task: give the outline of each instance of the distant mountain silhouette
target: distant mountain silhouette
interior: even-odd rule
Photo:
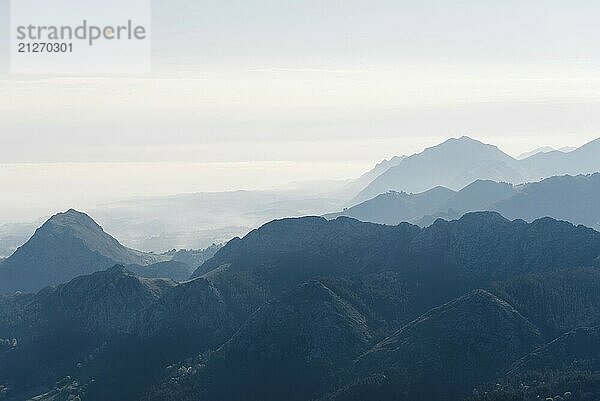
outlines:
[[[555,151],[546,153],[539,153],[519,162],[528,173],[530,179],[536,180],[556,175],[560,175],[567,174],[572,175],[592,173],[600,171],[600,138],[584,145],[570,152]]]
[[[558,150],[549,146],[543,146],[521,154],[516,159],[521,160],[537,154],[540,153],[546,153]]]
[[[508,198],[513,195],[516,191],[513,185],[507,183],[488,180],[478,180],[463,188],[445,202],[438,206],[438,210],[447,211],[462,211],[462,212],[486,210],[486,206]]]
[[[490,180],[518,184],[530,181],[536,181],[553,176],[568,174],[573,175],[600,172],[600,138],[571,151],[542,149],[525,158],[518,160],[501,151],[497,147],[483,143],[468,137],[462,137],[457,139],[450,139],[440,144],[408,157],[399,164],[388,169],[373,180],[352,200],[354,205],[391,190],[409,192],[422,192],[438,186],[443,186],[453,190],[457,190],[476,180]]]
[[[576,224],[582,224],[600,230],[600,211],[597,206],[600,202],[600,172],[591,175],[567,176],[552,177],[536,183],[527,184],[519,188],[514,195],[491,205],[488,209],[497,211],[509,218],[519,218],[530,221],[541,216],[549,216],[557,219],[566,220]]]
[[[567,153],[577,149],[577,147],[569,146],[565,146],[558,149],[559,151]]]
[[[450,139],[436,146],[428,148],[422,152],[408,157],[397,166],[392,167],[375,179],[354,198],[355,203],[363,201],[390,190],[412,192],[422,192],[437,186],[444,186],[450,189],[457,190],[478,179],[513,182],[522,182],[526,180],[526,176],[522,174],[518,167],[518,161],[500,150],[494,146],[485,144],[468,137],[462,137],[457,139]]]
[[[352,180],[340,189],[334,192],[334,196],[344,199],[349,199],[353,197],[379,176],[391,168],[400,164],[407,156],[395,156],[388,160],[386,159],[375,165],[375,167],[362,175],[359,178]]]
[[[460,218],[465,212],[474,211],[489,210],[494,203],[510,197],[518,192],[512,184],[495,182],[490,180],[478,180],[457,191],[453,191],[444,187],[437,187],[431,190],[416,194],[400,193],[392,191],[388,192],[337,213],[328,214],[323,217],[330,219],[342,216],[355,218],[362,221],[393,225],[403,222],[409,222],[423,226],[427,226],[433,223],[437,218],[452,219]]]
[[[64,283],[77,276],[103,270],[116,264],[126,264],[147,265],[168,259],[167,258],[130,249],[122,245],[107,233],[87,215],[72,209],[64,213],[60,213],[52,217],[39,228],[27,243],[17,249],[14,254],[0,264],[0,292],[24,291],[29,292],[38,290],[46,286]]]
[[[439,188],[417,194],[390,192],[381,195],[340,212],[324,215],[328,219],[344,216],[356,218],[363,221],[394,225],[404,221],[426,226],[432,224],[437,218],[452,219],[459,218],[466,212],[483,210],[496,211],[510,219],[520,219],[531,221],[546,216],[588,226],[600,230],[600,212],[596,206],[600,201],[600,172],[590,175],[550,177],[541,181],[515,186],[510,184],[484,180],[476,181],[457,192]],[[444,196],[431,196],[444,193]]]
[[[347,209],[342,212],[328,214],[323,217],[330,219],[334,219],[341,216],[345,216],[355,218],[362,221],[384,224],[398,224],[401,222],[411,221],[416,218],[433,213],[438,210],[441,205],[456,195],[456,192],[443,187],[436,187],[432,189],[418,194],[409,194],[402,192],[389,191],[374,198]]]

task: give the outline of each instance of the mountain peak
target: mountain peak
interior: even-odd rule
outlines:
[[[457,141],[465,143],[469,142],[470,143],[478,143],[482,144],[482,142],[480,141],[465,135],[462,136],[457,138],[451,138],[448,140],[453,141]]]
[[[436,146],[441,146],[449,144],[461,144],[463,145],[467,144],[478,145],[491,146],[495,147],[496,146],[486,144],[476,139],[472,138],[468,136],[462,136],[460,137],[454,137],[450,138]]]
[[[391,190],[410,192],[416,193],[425,191],[436,186],[442,186],[457,191],[477,179],[487,179],[499,181],[522,182],[523,177],[518,168],[517,160],[505,153],[497,147],[474,139],[467,136],[456,138],[451,138],[435,146],[430,147],[405,159],[396,166],[390,168],[378,176],[354,198],[353,202],[358,203],[372,198],[381,193]]]
[[[96,231],[99,233],[103,233],[102,227],[95,222],[90,216],[85,213],[72,209],[66,210],[68,211],[58,213],[49,218],[39,229],[45,229],[51,227],[61,227],[79,230],[85,229],[87,230]]]
[[[435,149],[445,149],[450,148],[455,149],[455,148],[465,152],[471,152],[475,149],[479,149],[491,152],[493,152],[494,157],[498,157],[498,155],[508,158],[511,157],[500,150],[497,146],[485,143],[467,136],[462,136],[457,138],[451,138],[435,146],[426,149],[425,151]]]
[[[89,333],[99,329],[108,330],[124,330],[129,324],[133,315],[149,306],[164,293],[176,285],[173,281],[166,279],[149,279],[136,277],[122,266],[117,265],[103,271],[97,271],[89,275],[78,276],[70,281],[47,291],[43,291],[36,295],[36,300],[43,304],[46,312],[52,311],[52,318],[58,324],[65,322],[77,325]]]
[[[83,212],[81,212],[75,209],[71,208],[64,212],[60,212],[56,214],[49,219],[49,221],[57,220],[61,220],[67,218],[74,218],[84,220],[93,220],[90,216]]]
[[[147,254],[127,248],[103,230],[89,215],[70,208],[67,212],[58,213],[47,220],[24,245],[17,249],[0,267],[0,292],[25,291],[36,291],[48,285],[55,285],[66,282],[77,276],[107,269],[117,264],[130,265],[146,265],[158,262],[160,258],[155,255]]]

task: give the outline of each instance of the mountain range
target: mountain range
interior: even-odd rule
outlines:
[[[465,212],[482,210],[497,211],[507,218],[531,221],[546,216],[588,226],[600,230],[600,213],[597,206],[600,202],[600,172],[590,175],[566,176],[555,176],[538,182],[516,185],[486,180],[478,180],[457,191],[442,187],[437,187],[422,193],[412,194],[391,191],[337,213],[325,215],[329,219],[341,216],[352,217],[363,221],[394,225],[406,221],[425,226],[432,224],[438,217],[447,219],[460,218]]]
[[[597,156],[600,152],[600,138],[569,152],[557,151],[539,152],[523,159],[516,159],[505,153],[495,146],[486,144],[467,137],[450,139],[440,144],[405,158],[397,166],[392,166],[373,180],[353,198],[351,204],[356,204],[391,190],[409,192],[423,192],[438,186],[443,186],[456,191],[476,180],[490,180],[517,184],[565,174],[575,175],[593,173],[600,171],[600,162]]]
[[[170,279],[142,278],[119,266],[75,278],[67,283],[45,288],[35,294],[16,293],[0,297],[0,385],[6,401],[75,399],[88,400],[282,400],[461,400],[498,383],[509,389],[515,379],[540,370],[534,355],[557,356],[552,384],[570,375],[568,359],[576,356],[577,348],[552,347],[553,341],[581,327],[600,326],[600,232],[545,217],[530,223],[520,220],[511,221],[494,212],[476,212],[454,221],[438,220],[426,229],[406,223],[395,226],[371,224],[344,217],[333,220],[309,217],[273,221],[227,244],[194,272],[192,280],[177,282]],[[523,384],[543,390],[529,377]],[[53,237],[38,236],[54,245]]]
[[[555,151],[559,151],[565,153],[567,153],[576,149],[578,149],[576,147],[566,146],[567,147],[562,147],[558,149],[548,146],[544,146],[537,148],[530,151],[526,152],[523,153],[518,156],[517,157],[518,160],[524,159],[537,154],[540,153],[547,153]]]
[[[452,139],[418,154],[384,161],[358,179],[330,188],[330,204],[337,208],[355,195],[372,197],[338,213],[271,220],[242,236],[203,250],[173,250],[158,254],[138,251],[121,244],[90,217],[73,209],[50,217],[28,240],[0,264],[0,331],[0,401],[282,401],[469,401],[598,400],[600,396],[599,334],[600,324],[600,233],[593,228],[600,228],[600,173],[584,175],[596,171],[597,140],[570,152],[544,149],[518,161],[492,146],[465,137]],[[323,209],[323,198],[240,192],[236,194],[196,194],[150,201],[151,217],[176,202],[187,207],[212,204],[204,212],[217,222],[233,204],[248,202],[238,213],[253,223],[270,216]],[[175,220],[185,219],[185,207],[174,212]]]
[[[467,137],[462,137],[449,140],[409,156],[395,156],[382,161],[356,179],[343,181],[305,182],[274,190],[264,191],[238,191],[215,193],[196,193],[157,197],[143,197],[111,202],[89,211],[97,221],[126,246],[148,252],[162,253],[177,248],[203,249],[214,243],[223,243],[236,236],[243,236],[254,228],[274,219],[308,215],[321,215],[353,206],[389,191],[419,193],[441,186],[457,191],[477,180],[489,180],[514,184],[537,181],[553,176],[566,174],[575,175],[592,173],[600,171],[597,159],[599,141],[593,141],[577,149],[561,149],[557,151],[547,148],[537,149],[526,157],[513,158],[496,147]],[[32,223],[0,225],[0,257],[8,257],[33,234],[40,221]]]

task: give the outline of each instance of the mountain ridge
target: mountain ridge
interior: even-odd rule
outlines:
[[[0,263],[0,292],[26,291],[27,292],[36,291],[46,286],[64,283],[77,276],[106,269],[116,264],[135,264],[144,266],[165,260],[165,257],[133,250],[122,245],[114,238],[108,234],[93,220],[87,214],[71,209],[66,212],[54,215],[43,224],[26,243],[17,249],[11,256]]]
[[[361,378],[383,375],[399,381],[401,396],[397,395],[395,399],[412,400],[459,399],[465,389],[477,384],[484,378],[491,379],[507,370],[512,362],[543,344],[540,331],[507,302],[482,289],[477,289],[425,313],[373,347],[356,361],[354,374]],[[387,391],[386,397],[372,395],[363,399],[391,399],[394,392]],[[346,399],[343,395],[333,398],[337,400]],[[385,387],[379,391],[386,393]]]
[[[518,161],[502,151],[496,146],[483,143],[466,136],[458,138],[451,138],[435,146],[427,148],[421,152],[410,156],[405,159],[398,165],[389,169],[377,177],[352,200],[355,204],[389,190],[412,192],[421,192],[437,186],[444,186],[454,190],[461,188],[476,179],[501,179],[513,182],[522,182],[525,178],[518,170],[517,165]]]
[[[356,218],[362,221],[393,225],[404,221],[421,226],[431,225],[437,218],[450,219],[457,219],[467,212],[480,211],[496,211],[510,219],[522,219],[530,222],[541,217],[550,217],[571,222],[575,224],[582,224],[595,229],[600,229],[600,214],[595,206],[600,200],[600,173],[573,176],[567,175],[550,177],[540,181],[517,185],[487,180],[477,180],[458,191],[446,190],[448,194],[447,199],[440,198],[437,202],[425,203],[422,198],[428,196],[429,191],[413,194],[390,192],[383,194],[340,212],[324,215],[329,219],[344,216]]]
[[[469,395],[474,387],[500,376],[518,360],[563,331],[600,322],[593,314],[600,308],[597,286],[600,281],[600,232],[544,217],[531,223],[507,219],[496,212],[472,212],[455,221],[438,220],[427,229],[405,223],[394,226],[366,223],[346,217],[329,220],[316,216],[275,220],[227,244],[197,270],[197,278],[182,282],[138,278],[121,266],[74,279],[55,288],[49,286],[35,294],[0,295],[0,373],[10,388],[10,401],[53,393],[67,374],[85,390],[85,401],[148,399],[164,401],[289,400],[304,401],[320,399],[375,401],[383,399],[440,401]]]
[[[600,138],[596,139],[570,151],[555,150],[547,152],[539,152],[522,159],[515,158],[503,152],[496,146],[484,143],[466,136],[453,138],[405,158],[400,164],[391,167],[376,178],[353,198],[352,204],[363,202],[389,190],[411,192],[422,192],[437,186],[443,186],[453,190],[457,190],[476,180],[489,180],[519,184],[529,181],[535,181],[558,175],[568,174],[573,175],[594,173],[600,171],[600,163],[597,156],[600,152]]]

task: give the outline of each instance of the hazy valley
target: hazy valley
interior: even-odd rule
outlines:
[[[329,190],[310,193],[310,185],[301,191],[212,193],[126,200],[88,214],[73,209],[53,215],[28,235],[29,225],[3,226],[4,248],[19,247],[0,263],[0,399],[10,401],[114,400],[118,401],[357,400],[488,401],[564,399],[595,401],[600,395],[598,357],[600,350],[600,211],[600,176],[595,142],[568,152],[552,151],[514,159],[494,147],[466,138],[450,140],[416,155],[386,160],[356,180],[328,184]],[[382,191],[361,202],[371,191]]]

